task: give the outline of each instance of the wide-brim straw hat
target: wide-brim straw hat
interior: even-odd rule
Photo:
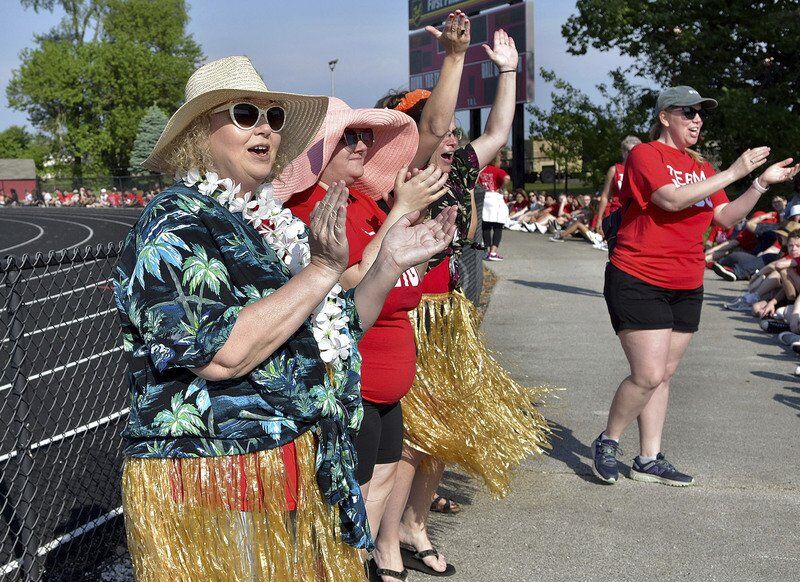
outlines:
[[[154,171],[164,171],[168,169],[166,161],[168,153],[175,142],[194,120],[218,106],[234,100],[263,99],[277,102],[286,110],[285,123],[281,130],[280,157],[287,160],[293,159],[303,152],[317,132],[325,116],[329,98],[322,96],[312,96],[270,91],[248,58],[244,56],[233,56],[210,62],[197,69],[188,79],[185,90],[185,103],[172,115],[148,158],[140,165]]]
[[[353,109],[340,99],[331,96],[324,122],[309,146],[296,158],[286,166],[280,175],[273,183],[275,197],[283,202],[295,194],[303,191],[316,183],[329,161],[346,128],[373,129],[374,145],[366,150],[363,175],[350,186],[376,200],[392,190],[397,172],[412,161],[417,149],[419,139],[416,123],[404,113],[387,109]]]

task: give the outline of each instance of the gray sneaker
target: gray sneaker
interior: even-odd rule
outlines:
[[[751,312],[752,308],[751,304],[746,301],[744,297],[740,297],[735,300],[731,302],[724,304],[724,308],[728,310],[739,312]]]
[[[683,487],[690,486],[695,484],[694,478],[677,470],[664,456],[659,452],[655,460],[642,464],[638,457],[635,458],[631,468],[630,474],[632,479],[641,482],[658,483],[672,486]]]

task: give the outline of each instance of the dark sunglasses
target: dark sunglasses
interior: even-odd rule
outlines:
[[[696,115],[700,115],[701,120],[705,121],[708,117],[710,113],[708,110],[702,108],[698,110],[693,108],[692,106],[681,106],[677,107],[673,107],[672,110],[676,112],[680,112],[687,120],[694,120]]]
[[[343,139],[347,147],[355,148],[360,140],[368,149],[374,145],[374,134],[372,129],[365,129],[360,131],[356,131],[351,129],[345,129],[343,133]]]
[[[265,109],[260,108],[250,103],[243,102],[222,106],[212,111],[213,114],[227,110],[234,125],[243,130],[249,130],[254,128],[258,123],[262,115],[265,117],[271,129],[277,132],[283,128],[285,121],[285,111],[281,106],[273,105]]]

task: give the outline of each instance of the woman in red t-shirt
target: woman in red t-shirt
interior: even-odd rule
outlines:
[[[624,174],[624,168],[629,152],[637,145],[642,143],[638,137],[634,136],[628,136],[621,141],[621,152],[622,162],[615,164],[608,169],[604,185],[599,202],[597,214],[598,220],[593,230],[603,237],[602,220],[607,217],[621,206],[619,200]]]
[[[640,435],[640,454],[633,461],[631,477],[635,480],[680,486],[693,485],[694,479],[671,465],[661,452],[661,436],[667,408],[670,381],[699,323],[703,292],[704,259],[703,236],[712,221],[727,228],[743,219],[770,185],[789,180],[798,172],[799,166],[790,167],[791,158],[768,167],[741,196],[730,203],[723,189],[766,163],[769,147],[748,148],[726,171],[716,173],[708,162],[690,148],[696,144],[708,110],[716,107],[717,101],[701,97],[692,87],[680,86],[666,89],[659,94],[650,142],[636,146],[630,153],[625,167],[621,198],[625,209],[617,236],[617,243],[606,269],[604,294],[613,326],[629,362],[630,374],[620,385],[612,402],[606,428],[594,442],[593,472],[604,482],[615,483],[619,476],[616,458],[619,438],[632,421],[638,418]]]
[[[339,281],[345,289],[354,288],[371,268],[386,232],[398,221],[417,219],[420,211],[443,195],[446,177],[435,167],[409,175],[406,168],[417,150],[418,136],[414,122],[400,112],[374,109],[352,109],[339,99],[330,97],[328,111],[320,131],[307,150],[285,168],[275,183],[276,197],[292,196],[283,205],[305,222],[332,184],[344,182],[349,190],[346,223],[346,234],[349,247],[348,267]],[[367,513],[372,533],[377,543],[385,502],[392,488],[403,445],[403,418],[400,400],[411,387],[416,373],[416,349],[408,312],[416,308],[422,296],[420,284],[426,263],[404,273],[388,296],[375,323],[359,342],[361,383],[364,417],[353,440],[357,456],[356,477],[367,501]],[[388,213],[377,203],[393,189],[394,203]],[[440,221],[455,221],[455,211],[442,212]]]

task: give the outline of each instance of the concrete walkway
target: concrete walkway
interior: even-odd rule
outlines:
[[[589,468],[591,442],[604,427],[612,394],[627,372],[626,361],[610,325],[602,293],[606,254],[580,242],[550,243],[545,236],[505,232],[501,250],[508,260],[489,264],[499,277],[483,325],[488,342],[518,379],[563,387],[545,413],[560,430],[551,456],[528,460],[518,473],[511,496],[495,502],[476,483],[455,471],[446,473],[445,488],[465,506],[458,516],[433,515],[431,526],[435,542],[459,571],[451,580],[467,581],[692,580],[800,580],[800,383],[792,374],[797,360],[746,316],[721,310],[721,303],[734,297],[744,285],[719,281],[709,272],[702,323],[674,380],[664,450],[677,466],[695,475],[700,485],[685,490],[623,479],[613,487],[596,483]],[[638,451],[638,432],[633,425],[621,440],[626,467]],[[429,579],[417,573],[413,580]]]

